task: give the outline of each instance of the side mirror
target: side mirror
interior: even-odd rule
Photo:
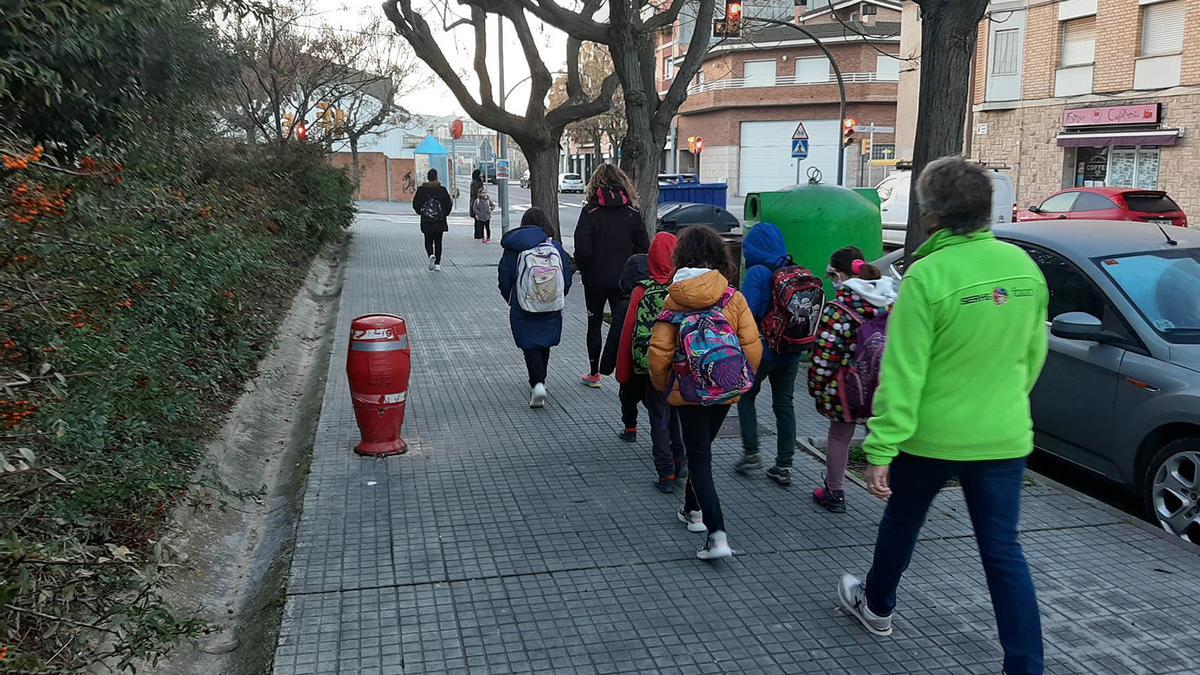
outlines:
[[[1092,315],[1082,312],[1068,312],[1055,317],[1052,323],[1050,332],[1054,336],[1065,339],[1095,342],[1102,342],[1103,334],[1102,322]]]
[[[1041,209],[1037,206],[1032,205],[1027,208],[1028,212],[1037,213],[1041,213]]]

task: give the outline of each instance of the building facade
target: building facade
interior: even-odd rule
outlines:
[[[990,164],[1008,164],[1016,186],[1019,205],[1039,204],[1048,195],[1067,186],[1104,186],[1165,190],[1187,213],[1191,222],[1200,222],[1200,191],[1191,186],[1200,170],[1200,148],[1192,136],[1200,116],[1200,0],[1066,0],[1050,3],[1033,0],[994,3],[981,27],[976,57],[971,156]]]
[[[766,25],[748,21],[740,38],[716,39],[710,46],[701,70],[691,83],[664,152],[664,171],[699,174],[702,181],[727,182],[731,196],[781,188],[806,180],[810,169],[817,168],[826,184],[836,182],[838,154],[844,154],[846,186],[874,185],[885,176],[895,159],[894,137],[897,89],[900,69],[900,2],[887,1],[823,2],[812,0],[807,4],[745,1],[744,16],[792,19],[816,35],[829,49],[841,70],[846,85],[847,117],[855,119],[858,129],[849,147],[843,146],[838,87],[830,62],[813,41],[791,27]],[[658,86],[661,94],[673,83],[675,68],[686,53],[691,31],[699,29],[685,17],[659,43]],[[798,161],[792,157],[791,139],[801,124],[808,137],[808,157]],[[691,150],[690,138],[703,138],[699,156]]]

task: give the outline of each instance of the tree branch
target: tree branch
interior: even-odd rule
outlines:
[[[699,30],[703,26],[711,26],[715,0],[700,0],[696,20],[697,29],[693,33],[683,62],[678,69],[670,87],[662,99],[662,103],[654,113],[653,124],[657,127],[667,127],[686,97],[688,85],[699,70],[708,51],[708,45],[711,33],[707,30]]]
[[[642,24],[641,29],[644,31],[650,32],[673,26],[687,0],[673,0],[672,5],[665,10],[658,13]],[[701,25],[697,22],[697,26]]]
[[[564,127],[571,122],[588,119],[607,111],[611,107],[613,95],[619,83],[619,77],[613,73],[608,75],[602,83],[600,92],[595,98],[581,102],[573,102],[569,101],[552,110],[547,116],[547,121],[555,128]]]

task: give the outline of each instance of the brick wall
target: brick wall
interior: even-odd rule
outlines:
[[[1099,0],[1096,19],[1099,34],[1097,39],[1093,88],[1093,93],[1112,93],[1130,90],[1133,86],[1135,62],[1141,47],[1141,20],[1140,9],[1136,0]]]
[[[388,159],[383,153],[373,152],[359,152],[360,181],[359,188],[355,195],[355,199],[386,201],[411,201],[416,187],[420,182],[415,175],[414,159]],[[351,156],[349,152],[329,153],[327,159],[331,165],[349,170],[351,163]],[[389,196],[389,169],[390,167],[391,191]]]
[[[1022,80],[1022,97],[1026,99],[1039,99],[1053,96],[1055,73],[1058,66],[1061,49],[1061,32],[1057,18],[1058,14],[1058,6],[1056,2],[1028,8],[1027,12]]]
[[[983,103],[986,99],[986,89],[988,56],[987,56],[989,29],[989,21],[985,18],[979,25],[976,50],[974,56],[974,72],[972,98],[974,104]]]
[[[1181,85],[1200,85],[1200,2],[1191,1],[1188,6],[1187,16],[1185,22],[1184,50],[1182,60]]]

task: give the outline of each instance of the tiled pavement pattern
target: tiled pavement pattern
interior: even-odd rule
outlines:
[[[718,485],[736,558],[709,566],[692,557],[703,536],[689,534],[674,517],[680,499],[655,493],[647,439],[633,446],[619,441],[615,383],[595,392],[577,384],[584,357],[582,292],[570,295],[563,345],[551,355],[548,408],[528,410],[523,363],[509,336],[505,308],[494,287],[499,247],[476,244],[464,226],[448,234],[443,272],[426,272],[420,236],[412,218],[365,214],[355,226],[334,353],[294,557],[275,673],[557,672],[666,673],[999,673],[1001,660],[988,598],[963,502],[952,490],[939,497],[901,590],[896,633],[889,639],[873,639],[835,608],[834,584],[843,570],[865,573],[882,504],[851,485],[849,514],[830,515],[812,506],[808,493],[822,473],[818,463],[799,453],[794,487],[782,490],[760,475],[742,479],[726,469],[740,451],[735,432],[719,439],[715,449]],[[1200,664],[1200,558],[1082,499],[1036,484],[1025,491],[1024,540],[1040,593],[1050,673],[1195,673]],[[371,311],[390,311],[406,317],[414,351],[406,433],[411,453],[383,460],[363,459],[349,452],[356,433],[342,361],[350,318]],[[820,435],[819,418],[806,414],[802,434]],[[773,424],[765,398],[760,420]]]

